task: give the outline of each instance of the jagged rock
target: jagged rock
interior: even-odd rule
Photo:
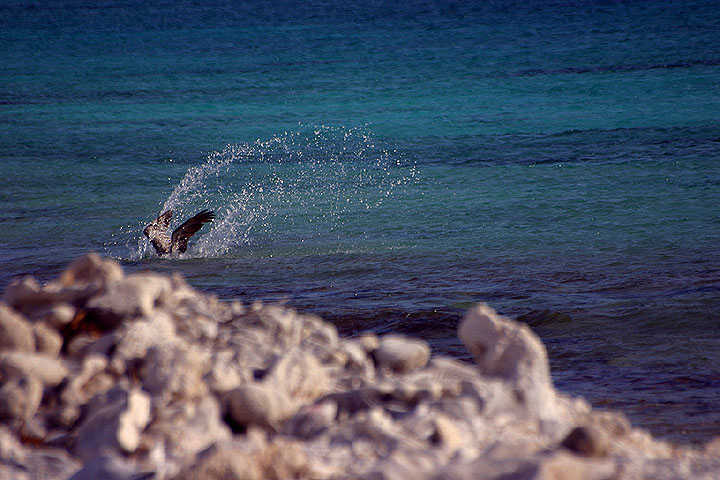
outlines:
[[[35,351],[36,344],[31,325],[19,314],[9,307],[7,304],[0,302],[0,351],[5,351],[14,350],[27,352],[31,352]]]
[[[21,377],[19,378],[12,378],[3,382],[0,388],[0,418],[10,420],[15,420],[26,421],[34,416],[41,402],[43,391],[43,384],[35,378],[31,377]]]
[[[49,327],[46,323],[42,322],[43,323],[36,323],[32,326],[37,351],[48,356],[55,357],[60,353],[63,343],[63,338],[56,329]]]
[[[104,294],[91,298],[86,305],[89,314],[105,328],[113,328],[119,325],[124,321],[144,316],[149,318],[155,310],[156,305],[164,299],[171,290],[171,281],[166,277],[153,274],[133,274],[109,284]]]
[[[584,455],[597,457],[606,455],[608,448],[608,438],[600,429],[589,426],[581,426],[573,429],[562,442],[561,445],[570,450]]]
[[[43,385],[52,387],[57,385],[68,376],[68,369],[62,359],[49,357],[41,354],[18,352],[5,352],[0,354],[0,372],[10,378],[34,378],[40,381]]]
[[[123,385],[119,385],[101,396],[95,397],[88,406],[89,414],[78,429],[75,450],[76,454],[86,462],[104,452],[110,451],[133,452],[139,446],[140,434],[150,420],[150,396],[138,389],[128,389]]]
[[[555,416],[555,393],[550,376],[546,349],[538,337],[527,326],[498,315],[492,308],[485,304],[479,304],[466,313],[458,329],[458,336],[472,354],[482,374],[498,376],[512,382],[522,394],[529,407],[539,416],[550,417]]]
[[[400,372],[406,372],[426,365],[430,356],[430,351],[429,347],[425,341],[396,336],[385,336],[380,341],[380,345],[373,353],[375,359],[379,367],[386,368]]]

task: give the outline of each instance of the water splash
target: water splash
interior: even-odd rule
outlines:
[[[301,126],[297,131],[285,132],[268,140],[258,140],[252,143],[229,145],[222,150],[210,154],[202,165],[190,167],[164,203],[161,211],[173,209],[176,222],[186,218],[205,208],[216,211],[216,221],[203,229],[186,255],[190,257],[216,257],[231,254],[241,246],[254,243],[284,240],[289,242],[356,234],[363,229],[357,222],[385,203],[400,187],[414,183],[418,175],[415,163],[406,159],[397,151],[378,145],[368,128],[322,127]],[[132,257],[137,259],[153,255],[149,242],[142,237]]]

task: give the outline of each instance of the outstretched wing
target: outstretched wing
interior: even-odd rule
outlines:
[[[149,239],[159,255],[160,254],[169,253],[171,242],[167,232],[171,218],[173,214],[173,210],[168,210],[161,215],[144,228],[143,232]]]
[[[202,228],[203,224],[206,223],[212,222],[215,217],[214,212],[206,210],[205,209],[189,219],[173,231],[171,239],[172,251],[182,253],[186,251],[187,247],[187,242],[189,238]]]

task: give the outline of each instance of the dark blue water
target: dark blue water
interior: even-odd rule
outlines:
[[[720,137],[720,5],[716,1],[616,2],[397,2],[247,3],[214,1],[28,2],[1,0],[0,13],[0,288],[15,276],[28,273],[49,281],[73,258],[91,249],[117,258],[130,270],[181,271],[193,285],[228,299],[278,301],[326,316],[348,336],[367,329],[426,337],[437,351],[467,358],[454,333],[462,311],[479,300],[529,323],[548,345],[556,385],[567,393],[585,395],[595,406],[623,409],[633,422],[671,440],[698,443],[720,433]],[[186,256],[171,260],[158,258],[141,235],[143,225],[167,208],[175,209],[176,223],[203,208],[215,209],[218,220],[193,238]]]

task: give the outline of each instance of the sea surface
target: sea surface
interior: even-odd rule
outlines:
[[[343,334],[400,332],[428,339],[435,352],[470,358],[454,333],[463,312],[476,302],[487,302],[500,312],[528,322],[547,345],[555,385],[568,394],[585,396],[595,407],[623,410],[634,424],[673,442],[698,443],[720,434],[720,3],[716,0],[620,1],[325,1],[241,2],[214,0],[25,1],[0,0],[0,290],[19,275],[30,274],[45,282],[54,278],[72,259],[90,250],[116,258],[130,271],[181,272],[193,286],[226,299],[283,303],[333,320]],[[193,237],[185,256],[159,259],[141,233],[145,224],[170,207],[176,212],[172,227],[203,208],[215,210],[218,219]]]

